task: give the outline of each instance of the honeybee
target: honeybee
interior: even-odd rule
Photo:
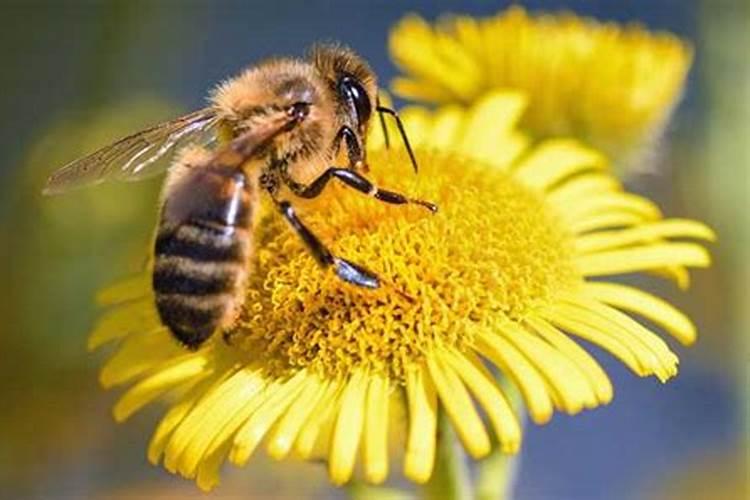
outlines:
[[[332,179],[384,202],[394,204],[417,204],[435,213],[436,205],[377,187],[366,178],[366,136],[374,110],[378,113],[385,133],[384,114],[393,117],[416,172],[417,164],[397,112],[378,103],[376,76],[364,60],[348,48],[334,44],[313,47],[306,59],[281,58],[264,61],[217,86],[210,95],[208,107],[130,135],[89,155],[70,163],[49,176],[44,194],[56,194],[75,188],[111,180],[136,181],[158,173],[165,168],[156,160],[187,142],[170,166],[162,189],[160,214],[153,247],[152,284],[156,307],[162,322],[185,347],[195,350],[217,331],[228,332],[237,319],[253,253],[252,235],[261,192],[265,192],[322,268],[331,268],[341,280],[364,288],[378,288],[381,280],[364,266],[333,254],[305,225],[294,210],[290,197],[315,198]]]

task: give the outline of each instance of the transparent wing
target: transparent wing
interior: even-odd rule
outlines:
[[[168,165],[156,162],[179,143],[188,139],[196,140],[203,136],[204,142],[211,142],[215,135],[213,130],[217,120],[213,109],[205,108],[170,121],[159,124],[126,137],[102,148],[87,156],[75,160],[53,173],[48,179],[43,193],[47,195],[57,194],[76,188],[92,185],[111,180],[124,181],[138,181],[162,172]]]

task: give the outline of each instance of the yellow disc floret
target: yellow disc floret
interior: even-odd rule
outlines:
[[[452,157],[424,154],[420,175],[404,182],[403,154],[379,152],[370,158],[378,182],[385,187],[397,185],[411,195],[436,202],[441,209],[434,215],[420,207],[388,205],[339,186],[300,209],[307,223],[337,254],[372,269],[381,279],[381,288],[375,291],[344,284],[332,273],[321,271],[292,230],[277,216],[261,222],[258,237],[258,261],[247,296],[244,319],[232,338],[251,355],[273,360],[277,368],[308,367],[324,375],[348,375],[353,367],[373,367],[403,381],[405,367],[423,361],[423,354],[438,344],[461,348],[472,341],[470,325],[493,323],[500,318],[521,318],[528,309],[547,300],[554,290],[567,289],[575,279],[570,256],[571,244],[539,197],[505,173]]]

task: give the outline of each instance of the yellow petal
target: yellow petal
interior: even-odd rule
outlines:
[[[270,428],[298,395],[304,381],[309,375],[305,369],[297,371],[291,378],[282,382],[279,387],[272,391],[268,391],[267,396],[257,409],[235,434],[234,443],[229,455],[229,460],[240,467],[245,464]]]
[[[604,304],[579,296],[564,299],[572,306],[586,312],[586,320],[593,321],[603,321],[602,328],[606,328],[611,334],[618,337],[622,342],[634,347],[639,353],[643,347],[649,351],[650,356],[641,358],[645,363],[647,359],[653,360],[648,362],[647,367],[663,382],[677,373],[678,358],[661,338],[621,312]]]
[[[427,482],[431,476],[434,465],[437,434],[437,393],[426,367],[421,366],[407,373],[407,380],[406,384],[408,401],[409,427],[404,460],[404,475],[413,481],[421,484]]]
[[[468,452],[473,458],[477,459],[487,455],[491,449],[491,444],[485,428],[464,385],[453,369],[433,355],[427,358],[427,363],[429,371],[440,398],[440,402],[454,427],[459,438]]]
[[[152,303],[152,298],[147,299],[139,300],[116,307],[106,312],[97,322],[88,339],[88,349],[92,351],[104,344],[124,337],[130,333],[142,331],[150,331],[162,326]]]
[[[483,356],[490,360],[503,371],[503,373],[510,377],[519,388],[523,396],[532,419],[535,423],[542,424],[548,422],[553,412],[553,405],[544,380],[533,366],[513,345],[500,335],[485,333],[480,333],[477,338],[476,349]]]
[[[329,385],[307,421],[303,425],[294,444],[294,450],[301,458],[306,460],[311,458],[315,452],[316,445],[327,423],[335,418],[344,384],[337,381],[332,381]]]
[[[579,198],[575,204],[570,204],[561,212],[561,216],[568,222],[573,225],[589,218],[599,219],[606,214],[634,214],[639,216],[639,220],[658,220],[661,216],[661,212],[655,204],[642,197],[627,193],[600,193]]]
[[[217,389],[206,395],[175,432],[171,441],[184,440],[181,453],[177,454],[177,469],[184,477],[194,477],[202,459],[228,440],[246,420],[258,405],[255,399],[267,382],[256,367],[252,366],[238,371]],[[166,455],[169,457],[169,446]]]
[[[186,381],[194,381],[198,378],[206,376],[211,372],[205,369],[208,362],[205,351],[193,354],[189,354],[173,359],[154,370],[154,374],[144,379],[126,392],[118,401],[113,410],[116,421],[121,422],[165,392]]]
[[[457,139],[461,137],[463,133],[464,119],[465,114],[461,108],[457,106],[446,106],[437,111],[433,119],[432,129],[429,138],[429,145],[441,149],[448,149],[454,146]]]
[[[97,304],[104,306],[119,304],[142,298],[150,292],[150,275],[143,273],[136,276],[118,282],[111,286],[105,288],[98,292],[96,296],[96,300]]]
[[[328,468],[330,480],[333,484],[341,485],[349,481],[352,475],[363,429],[365,411],[364,410],[367,387],[367,374],[358,370],[352,375],[345,388],[341,397],[339,410],[332,439]]]
[[[576,220],[568,220],[568,227],[573,234],[580,234],[591,231],[622,227],[629,227],[640,223],[646,219],[642,214],[623,212],[606,212],[604,213],[598,213]]]
[[[504,453],[516,453],[520,447],[522,431],[517,418],[513,411],[502,390],[480,360],[474,354],[468,355],[452,352],[445,356],[450,365],[461,378],[486,413],[492,425],[499,442]]]
[[[635,373],[642,377],[651,374],[644,366],[643,362],[638,354],[634,352],[632,346],[626,345],[620,339],[613,337],[606,329],[606,324],[603,330],[599,324],[593,324],[585,321],[574,312],[552,305],[540,311],[540,315],[552,324],[561,328],[570,334],[580,337],[603,348],[619,359]]]
[[[317,405],[327,392],[331,384],[327,381],[322,381],[318,377],[312,376],[307,379],[299,397],[293,403],[280,420],[269,436],[267,450],[269,455],[273,458],[279,460],[287,456],[292,449],[302,427],[313,412]]]
[[[575,141],[563,139],[550,139],[537,146],[530,155],[522,160],[516,167],[514,174],[520,181],[529,186],[541,190],[546,190],[563,179],[575,173],[586,170],[604,168],[606,164],[601,154],[591,149],[586,148]]]
[[[132,334],[126,337],[115,353],[105,364],[100,371],[99,380],[102,386],[107,388],[128,382],[137,377],[142,375],[157,365],[183,352],[179,346],[167,335],[162,327],[155,330]]]
[[[625,249],[606,251],[593,254],[575,257],[575,264],[585,276],[597,276],[629,273],[675,265],[682,265],[692,267],[707,267],[710,263],[710,257],[705,248],[699,245],[690,243],[660,243]]]
[[[211,490],[219,484],[220,480],[219,471],[225,460],[232,443],[227,440],[221,447],[211,453],[201,462],[196,475],[196,483],[202,491],[207,492]]]
[[[553,187],[547,195],[546,200],[550,203],[561,209],[569,207],[571,203],[577,203],[582,197],[609,192],[617,192],[621,189],[620,185],[615,178],[608,174],[604,173],[588,173],[576,176],[566,182],[561,183]]]
[[[562,353],[568,357],[571,361],[587,378],[599,402],[603,404],[610,402],[613,396],[613,388],[610,379],[597,361],[575,342],[562,332],[543,319],[531,315],[524,320],[543,338]]]
[[[563,355],[539,338],[528,332],[521,326],[512,322],[508,322],[501,327],[506,339],[515,345],[536,368],[540,374],[544,377],[548,387],[556,394],[560,404],[560,409],[570,414],[577,413],[587,406],[594,406],[596,402],[596,397],[583,376]]]
[[[378,374],[372,374],[367,392],[363,447],[363,461],[365,477],[368,482],[378,484],[384,481],[388,474],[388,434],[389,412],[389,381],[386,376]]]
[[[214,375],[198,382],[182,395],[178,402],[168,410],[159,423],[150,441],[147,455],[150,462],[155,465],[159,462],[169,440],[175,428],[183,421],[185,417],[194,406],[197,401],[204,395],[207,389],[215,383],[218,377]]]
[[[638,314],[664,328],[684,344],[688,345],[694,342],[696,337],[696,328],[687,316],[667,302],[655,296],[632,287],[614,283],[592,282],[587,282],[584,287],[585,291],[604,303]]]
[[[575,242],[576,251],[580,254],[587,254],[647,242],[661,238],[692,238],[712,241],[715,237],[714,233],[706,225],[690,220],[670,219],[651,223],[628,229],[595,233],[579,237]]]

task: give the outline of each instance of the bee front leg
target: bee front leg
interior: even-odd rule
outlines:
[[[301,238],[321,267],[327,268],[332,266],[338,277],[347,282],[362,287],[374,289],[380,287],[380,281],[374,273],[359,265],[333,255],[325,246],[304,224],[297,215],[294,209],[288,201],[275,202],[279,210],[284,217]]]
[[[346,185],[386,203],[395,204],[405,204],[410,203],[420,205],[434,213],[437,212],[437,206],[433,203],[421,200],[409,198],[402,194],[396,192],[380,189],[366,178],[357,172],[352,170],[343,168],[331,167],[320,176],[307,186],[293,185],[290,186],[296,195],[305,198],[312,198],[317,197],[332,178],[336,178]]]
[[[334,141],[334,150],[338,150],[342,141],[343,141],[347,149],[349,164],[351,169],[367,173],[369,169],[366,160],[366,153],[361,146],[357,137],[353,130],[348,126],[344,125],[340,129]]]

